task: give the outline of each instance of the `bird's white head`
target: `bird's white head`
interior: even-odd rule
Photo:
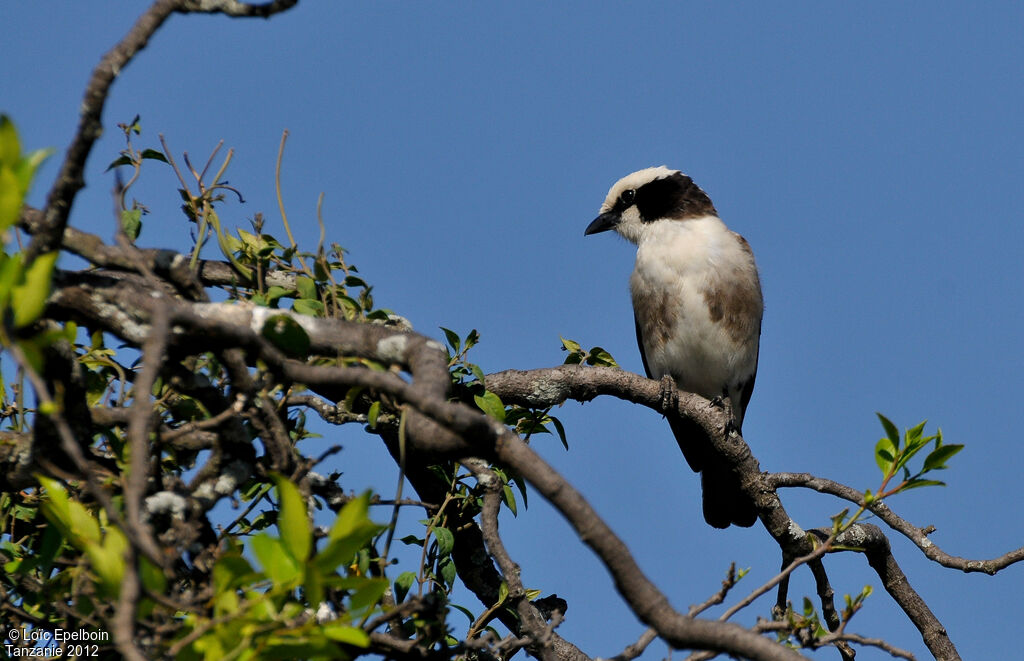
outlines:
[[[710,198],[686,175],[679,171],[660,166],[643,169],[630,174],[616,182],[610,189],[600,209],[600,214],[586,229],[585,236],[613,229],[630,242],[638,243],[646,227],[651,223],[666,220],[678,221],[710,215],[717,215]]]

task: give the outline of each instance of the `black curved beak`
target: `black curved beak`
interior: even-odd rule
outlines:
[[[606,212],[601,214],[589,224],[585,231],[585,236],[603,232],[614,228],[620,222],[621,218],[619,214],[614,212]]]

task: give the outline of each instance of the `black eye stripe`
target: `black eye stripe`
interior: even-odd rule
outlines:
[[[634,201],[637,192],[633,189],[629,189],[620,194],[620,199],[623,205],[627,207],[631,205]]]

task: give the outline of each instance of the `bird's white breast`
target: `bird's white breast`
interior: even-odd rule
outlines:
[[[639,237],[636,264],[630,280],[632,297],[648,367],[654,379],[670,374],[681,389],[712,397],[722,395],[723,387],[731,391],[753,374],[756,368],[761,312],[761,295],[754,259],[739,236],[730,231],[718,217],[707,216],[688,220],[663,220],[645,224]],[[709,296],[725,291],[742,291],[752,296],[741,320],[749,323],[735,324],[735,317],[715,319],[709,304]]]

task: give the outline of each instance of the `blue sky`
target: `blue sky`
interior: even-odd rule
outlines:
[[[471,354],[486,371],[560,364],[559,335],[608,348],[626,369],[641,371],[627,289],[634,248],[613,236],[582,237],[611,183],[633,170],[662,163],[686,171],[710,194],[724,220],[750,241],[760,266],[766,302],[759,374],[743,430],[764,470],[806,471],[864,489],[879,483],[871,451],[880,434],[876,409],[906,427],[925,419],[966,448],[943,477],[950,486],[901,495],[890,505],[917,525],[936,525],[935,542],[952,554],[987,559],[1020,545],[1024,506],[1017,484],[1024,453],[1018,440],[1022,375],[1022,228],[1024,7],[1017,3],[858,3],[855,7],[800,3],[571,3],[518,5],[308,2],[270,21],[175,15],[117,81],[72,220],[75,226],[110,237],[112,177],[102,172],[123,145],[114,124],[142,115],[141,146],[158,146],[156,133],[200,162],[220,139],[237,151],[227,177],[247,198],[222,208],[223,221],[246,228],[254,212],[265,212],[269,232],[282,235],[273,189],[274,158],[282,129],[291,130],[282,176],[285,199],[300,244],[316,245],[315,199],[323,191],[328,238],[345,246],[383,305],[409,318],[420,332],[440,337],[439,326],[481,332],[482,344]],[[606,398],[556,411],[569,429],[570,452],[542,437],[534,445],[590,498],[678,608],[713,594],[730,560],[752,571],[741,585],[750,590],[776,572],[779,554],[762,529],[711,531],[700,519],[698,479],[686,466],[663,419],[648,410]],[[134,21],[141,2],[4,2],[0,107],[15,119],[26,147],[67,146],[89,70]],[[526,515],[502,521],[507,542],[528,586],[564,596],[571,606],[561,632],[592,655],[614,656],[643,630],[619,602],[605,572],[545,504],[534,498]],[[895,556],[966,658],[1007,658],[1014,653],[1024,575],[1016,566],[993,578],[941,569],[893,533]],[[849,628],[928,657],[920,639],[858,555],[829,558],[833,587],[840,596],[873,584],[877,591]],[[150,208],[139,244],[187,250],[191,244],[170,170],[154,162],[133,193]],[[391,490],[395,478],[374,438],[355,430],[328,429],[326,441],[344,444],[345,488]],[[824,525],[844,505],[824,495],[786,491],[783,502],[802,526]],[[56,171],[59,154],[41,172],[33,199],[39,204]],[[803,576],[790,591],[795,600],[814,590]],[[761,599],[742,621],[767,613],[771,599]],[[667,650],[656,642],[644,658],[663,658]],[[870,648],[857,658],[883,658]]]

